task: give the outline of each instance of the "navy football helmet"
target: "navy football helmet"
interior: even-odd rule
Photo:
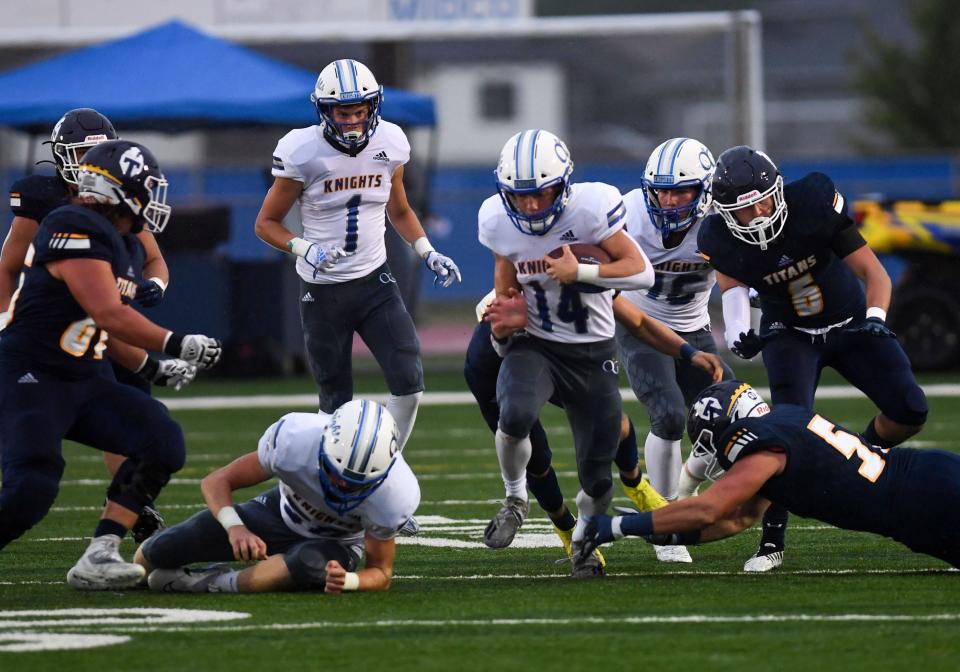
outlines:
[[[746,146],[736,146],[723,152],[718,159],[713,180],[713,194],[714,204],[733,235],[746,243],[759,246],[763,250],[782,232],[787,216],[783,179],[777,167],[765,153]],[[770,197],[774,200],[771,215],[757,217],[746,223],[737,220],[734,211],[754,205]]]
[[[92,108],[77,108],[66,112],[53,128],[49,142],[52,146],[52,152],[58,172],[66,182],[77,186],[79,164],[85,152],[90,148],[104,141],[117,139],[118,135],[109,119]]]
[[[151,232],[161,232],[170,218],[171,208],[166,203],[168,182],[161,173],[157,160],[149,149],[138,143],[122,140],[111,140],[100,143],[86,152],[79,168],[78,196],[90,197],[99,203],[121,206],[127,210],[135,222],[133,232],[138,233],[145,224]]]
[[[366,65],[351,59],[341,59],[328,64],[319,74],[311,98],[321,122],[325,138],[339,150],[354,157],[366,147],[375,131],[380,120],[380,111],[383,99],[383,88]],[[350,128],[358,124],[342,124],[333,119],[333,109],[337,106],[354,105],[367,102],[369,109],[367,119],[361,124],[362,128]]]
[[[689,410],[687,422],[687,431],[693,445],[692,455],[703,459],[707,463],[706,476],[714,481],[722,475],[725,467],[718,457],[718,448],[717,441],[726,429],[736,420],[763,415],[769,412],[769,406],[750,384],[737,380],[728,380],[707,387],[698,396]],[[729,465],[730,461],[725,455],[725,464]]]

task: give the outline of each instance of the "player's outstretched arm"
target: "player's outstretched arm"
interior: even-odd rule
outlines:
[[[347,572],[337,561],[332,560],[327,563],[325,593],[337,593],[353,591],[383,591],[389,589],[392,579],[396,545],[394,539],[384,540],[377,539],[368,533],[365,537],[365,553],[366,559],[364,568],[357,572]]]
[[[265,560],[267,547],[262,539],[247,528],[233,507],[232,492],[238,489],[249,487],[267,480],[272,476],[265,471],[260,462],[258,452],[254,451],[243,456],[206,476],[201,482],[201,491],[209,509],[226,530],[236,559],[244,561]]]

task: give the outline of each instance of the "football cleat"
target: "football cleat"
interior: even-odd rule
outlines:
[[[653,545],[658,561],[666,563],[692,563],[693,560],[685,546],[681,545]]]
[[[484,543],[491,548],[505,548],[511,544],[529,511],[529,501],[517,497],[507,496],[500,509],[484,530]]]
[[[163,592],[192,592],[196,593],[211,592],[220,592],[213,585],[214,580],[218,577],[233,570],[228,564],[216,564],[207,567],[199,568],[184,567],[173,569],[153,569],[148,578],[148,585],[151,590]]]
[[[667,500],[650,484],[646,477],[643,477],[637,486],[631,487],[621,483],[624,492],[640,513],[650,511],[664,507],[668,504]]]
[[[421,527],[415,517],[411,517],[404,522],[398,533],[400,536],[409,537],[413,537],[418,535]]]
[[[784,548],[770,543],[765,543],[757,552],[757,553],[745,562],[743,572],[768,572],[781,566],[783,562],[784,552]]]
[[[595,548],[593,553],[584,553],[583,542],[571,541],[572,565],[571,577],[579,579],[592,578],[596,578],[605,576],[605,563],[598,559],[598,554]]]
[[[131,533],[133,538],[136,543],[141,544],[156,533],[166,528],[165,522],[159,511],[150,506],[145,506],[142,510],[135,524],[131,529]]]
[[[572,541],[573,527],[569,530],[562,530],[554,524],[553,529],[562,542],[566,556],[566,560],[557,560],[558,564],[568,560],[573,561]],[[605,559],[598,547],[593,551],[602,568],[606,563]]]
[[[109,534],[93,538],[85,552],[67,574],[67,584],[79,590],[113,590],[133,588],[141,582],[145,575],[145,568],[139,564],[126,562],[119,553],[120,536]]]

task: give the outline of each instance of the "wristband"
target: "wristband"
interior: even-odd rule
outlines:
[[[223,506],[217,514],[217,519],[223,528],[228,531],[232,527],[245,525],[237,513],[233,506]]]
[[[148,280],[156,284],[160,287],[162,293],[166,293],[165,292],[168,286],[168,284],[158,277],[152,277]]]
[[[181,352],[184,336],[170,331],[165,338],[162,350],[164,353],[174,357],[179,357]]]
[[[304,239],[298,237],[294,237],[286,243],[287,249],[296,256],[301,257],[305,257],[312,243]]]
[[[596,264],[590,264],[578,263],[576,279],[579,282],[595,283],[600,277],[600,266]]]
[[[350,591],[357,591],[359,588],[359,577],[357,573],[353,572],[346,572],[344,578],[344,582],[342,590],[345,592]]]
[[[885,310],[879,307],[871,307],[866,310],[866,318],[868,319],[876,317],[885,322],[887,314]]]
[[[160,362],[146,354],[145,359],[139,368],[134,372],[136,373],[148,381],[153,382],[159,370]]]
[[[692,361],[693,356],[698,352],[697,349],[692,346],[687,342],[684,342],[681,346],[679,351],[681,359],[688,362]]]
[[[412,243],[412,247],[420,257],[425,259],[429,253],[435,251],[435,250],[429,241],[426,236],[421,236]]]

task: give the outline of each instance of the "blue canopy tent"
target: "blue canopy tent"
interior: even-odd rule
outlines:
[[[315,73],[265,56],[198,31],[182,22],[172,21],[131,36],[71,51],[0,75],[0,124],[35,133],[46,133],[65,111],[77,107],[93,107],[109,117],[120,128],[169,132],[229,126],[270,125],[300,127],[317,123],[317,118],[308,97],[317,77]],[[396,123],[413,126],[435,126],[436,118],[432,97],[387,88],[382,113],[385,118]]]

